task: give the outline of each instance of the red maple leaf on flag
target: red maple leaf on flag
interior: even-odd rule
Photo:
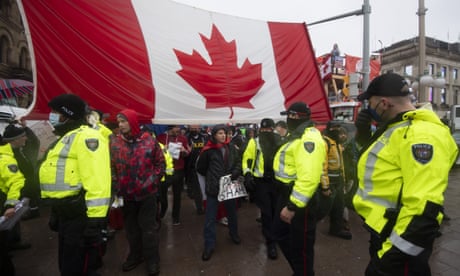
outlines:
[[[208,52],[211,59],[211,65],[194,49],[191,55],[175,49],[174,50],[179,62],[182,66],[182,70],[176,72],[199,93],[206,98],[206,108],[230,107],[231,113],[229,118],[233,118],[233,107],[250,108],[254,108],[250,100],[259,90],[265,82],[261,77],[262,64],[253,64],[246,58],[241,68],[238,68],[237,59],[236,44],[235,40],[227,42],[217,27],[213,25],[210,39],[201,34],[200,36]]]

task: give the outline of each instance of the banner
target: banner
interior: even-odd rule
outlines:
[[[245,178],[241,177],[237,180],[232,181],[231,179],[231,175],[225,175],[220,178],[219,183],[219,193],[217,197],[219,201],[223,201],[236,198],[249,196],[248,195],[248,194],[245,187],[243,182]]]
[[[30,119],[46,119],[49,111],[47,104],[50,99],[62,93],[73,93],[81,96],[92,107],[114,116],[122,109],[131,108],[138,112],[141,122],[164,124],[209,124],[227,122],[258,122],[265,117],[279,117],[279,113],[295,101],[305,101],[311,106],[313,120],[325,122],[332,119],[313,52],[307,28],[304,23],[279,23],[248,19],[206,11],[167,0],[106,0],[102,1],[18,0],[29,42],[35,79],[35,102]]]

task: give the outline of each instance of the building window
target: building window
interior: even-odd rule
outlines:
[[[404,75],[407,76],[412,76],[413,70],[413,66],[411,65],[408,65],[404,66]]]
[[[441,69],[440,74],[441,72],[441,77],[444,78],[446,78],[447,74],[447,68],[446,66],[442,66]]]
[[[441,90],[441,104],[446,104],[446,90],[447,89],[443,88]]]
[[[452,76],[453,80],[457,80],[458,78],[458,69],[453,69],[452,74]]]
[[[28,62],[29,58],[28,56],[28,52],[26,48],[22,48],[20,53],[19,62],[19,67],[22,69],[28,69]]]
[[[430,75],[434,75],[434,64],[429,64],[428,67],[428,74]]]
[[[2,36],[0,39],[0,63],[8,63],[9,46],[9,42],[6,36]]]
[[[433,97],[434,95],[434,91],[433,87],[429,87],[428,90],[428,100],[429,102],[433,102],[434,101]]]

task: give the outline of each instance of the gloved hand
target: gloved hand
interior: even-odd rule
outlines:
[[[106,221],[105,218],[88,218],[86,226],[83,233],[83,240],[84,246],[92,247],[95,246],[100,245],[102,242],[102,229],[105,229],[106,225]]]
[[[246,187],[247,191],[251,192],[255,191],[255,183],[253,177],[251,173],[247,172],[245,175],[245,179],[244,183]]]
[[[357,128],[355,139],[359,144],[364,145],[368,143],[366,142],[369,142],[372,135],[371,131],[371,127],[372,117],[370,113],[367,109],[362,109],[358,114],[357,118],[355,122],[356,130]]]

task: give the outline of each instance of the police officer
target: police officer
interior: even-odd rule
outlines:
[[[331,187],[334,191],[334,196],[332,196],[332,202],[331,209],[329,213],[330,222],[329,231],[329,235],[339,237],[348,240],[352,239],[352,235],[350,231],[345,228],[344,220],[343,216],[345,207],[344,196],[344,189],[345,177],[343,153],[343,143],[345,143],[347,138],[346,131],[337,121],[329,121],[324,132],[323,136],[326,142],[327,161],[325,163],[325,173],[322,178],[322,185]]]
[[[50,227],[59,233],[59,269],[62,275],[97,275],[95,271],[101,264],[99,251],[102,240],[101,231],[104,226],[110,200],[111,182],[110,159],[108,141],[99,131],[86,124],[87,104],[79,97],[72,94],[62,94],[52,99],[47,105],[52,109],[49,118],[50,122],[54,127],[54,132],[60,137],[57,142],[50,147],[42,164],[39,172],[42,198],[51,204],[52,210],[52,216],[50,220]]]
[[[13,150],[10,144],[1,140],[0,145],[0,215],[7,219],[11,218],[15,212],[15,205],[19,203],[20,194],[25,182],[25,178],[19,169],[18,164],[14,156]],[[0,275],[14,275],[14,267],[8,254],[8,248],[9,244],[7,231],[0,231]],[[0,134],[0,141],[2,138]]]
[[[287,115],[287,122],[289,133],[288,142],[280,147],[274,158],[274,170],[276,179],[281,182],[277,207],[280,215],[275,217],[274,226],[275,236],[285,257],[296,275],[314,275],[313,267],[316,220],[314,212],[310,212],[310,206],[314,193],[318,189],[326,156],[325,143],[319,130],[315,128],[310,119],[311,109],[303,102],[296,102],[291,105],[287,111],[283,111],[280,115]]]
[[[370,250],[371,260],[366,270],[366,275],[431,275],[429,263],[432,247],[442,219],[443,194],[448,184],[448,173],[457,155],[458,149],[447,127],[432,110],[416,109],[411,103],[409,87],[404,78],[393,73],[376,77],[370,84],[366,92],[360,95],[358,100],[369,100],[368,109],[373,119],[379,122],[379,127],[373,135],[369,144],[362,149],[358,164],[359,188],[353,200],[356,211],[364,220],[366,229],[370,232]]]
[[[271,259],[277,259],[277,253],[276,242],[273,236],[273,219],[276,214],[275,211],[277,196],[274,177],[273,162],[274,156],[281,142],[280,136],[274,132],[275,124],[273,120],[269,118],[264,118],[261,122],[258,137],[250,139],[244,152],[243,151],[242,167],[245,178],[245,183],[255,182],[255,187],[256,196],[255,200],[261,212],[262,233],[265,238],[267,249],[267,256]]]

